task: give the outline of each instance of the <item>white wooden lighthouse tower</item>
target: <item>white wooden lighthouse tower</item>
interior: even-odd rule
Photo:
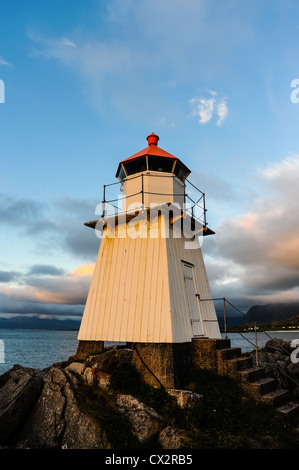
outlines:
[[[159,137],[153,133],[147,137],[149,146],[120,162],[116,174],[122,189],[121,199],[122,207],[117,213],[102,217],[99,221],[88,222],[86,225],[96,229],[100,226],[103,232],[97,259],[78,336],[80,351],[85,349],[90,352],[105,342],[123,342],[139,348],[139,352],[152,361],[153,355],[161,355],[160,362],[172,351],[172,358],[182,356],[181,352],[186,351],[194,338],[221,338],[219,327],[213,301],[200,301],[212,298],[198,236],[214,234],[205,223],[205,206],[203,210],[203,219],[199,220],[187,208],[186,179],[191,172],[178,158],[158,147]]]

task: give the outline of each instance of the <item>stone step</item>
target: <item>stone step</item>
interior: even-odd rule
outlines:
[[[277,411],[283,415],[289,417],[297,416],[299,413],[299,404],[292,402],[287,402],[287,403],[281,406],[276,408],[276,412]]]
[[[222,360],[228,360],[240,357],[241,355],[241,348],[233,347],[229,348],[222,349],[218,351],[218,355],[220,355]]]
[[[252,368],[253,363],[252,362],[252,358],[246,356],[242,356],[240,357],[234,358],[227,361],[227,369],[229,373],[233,373],[243,371]]]
[[[241,381],[245,381],[250,382],[248,383],[254,382],[265,377],[265,369],[260,367],[253,367],[243,370],[240,371],[240,375]]]
[[[197,338],[192,340],[195,347],[201,346],[199,344],[205,345],[203,349],[207,357],[215,356],[218,373],[230,376],[238,380],[246,393],[256,400],[267,404],[276,409],[276,411],[285,416],[299,415],[299,404],[291,402],[290,392],[279,388],[277,381],[273,378],[267,377],[264,367],[256,367],[251,357],[242,354],[241,348],[232,347],[229,339],[216,339],[212,340],[205,338]]]
[[[227,349],[231,347],[231,340],[229,339],[225,339],[221,338],[223,339],[216,339],[215,343],[215,347],[217,350],[222,349]]]
[[[275,407],[276,408],[278,408],[282,406],[287,404],[290,400],[290,395],[289,391],[281,389],[277,389],[277,390],[267,393],[261,396],[261,401],[262,401]]]
[[[275,379],[265,377],[253,382],[247,384],[248,388],[250,388],[260,395],[264,395],[273,392],[277,389],[277,383]]]

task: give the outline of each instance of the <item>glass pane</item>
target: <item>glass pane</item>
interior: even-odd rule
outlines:
[[[149,170],[156,171],[167,172],[171,173],[174,161],[174,160],[170,158],[163,158],[148,156],[148,160]]]
[[[183,180],[183,178],[187,176],[188,173],[184,167],[178,162],[177,162],[174,170],[174,174],[180,179]]]
[[[121,168],[118,176],[121,181],[126,177],[124,176],[126,176],[124,171],[122,167]]]
[[[130,175],[141,172],[146,170],[146,159],[147,158],[143,157],[124,164],[127,174]]]

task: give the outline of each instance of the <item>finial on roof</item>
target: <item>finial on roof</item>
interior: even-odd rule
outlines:
[[[159,136],[155,134],[152,132],[147,138],[149,146],[150,145],[156,145],[156,147],[159,139]]]

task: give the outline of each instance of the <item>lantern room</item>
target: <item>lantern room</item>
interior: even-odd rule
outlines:
[[[148,146],[139,152],[120,162],[116,174],[122,185],[124,199],[123,210],[128,210],[137,206],[142,205],[149,208],[151,204],[178,203],[182,207],[185,201],[185,180],[190,173],[189,169],[175,156],[158,147],[159,137],[153,133],[147,136]]]

